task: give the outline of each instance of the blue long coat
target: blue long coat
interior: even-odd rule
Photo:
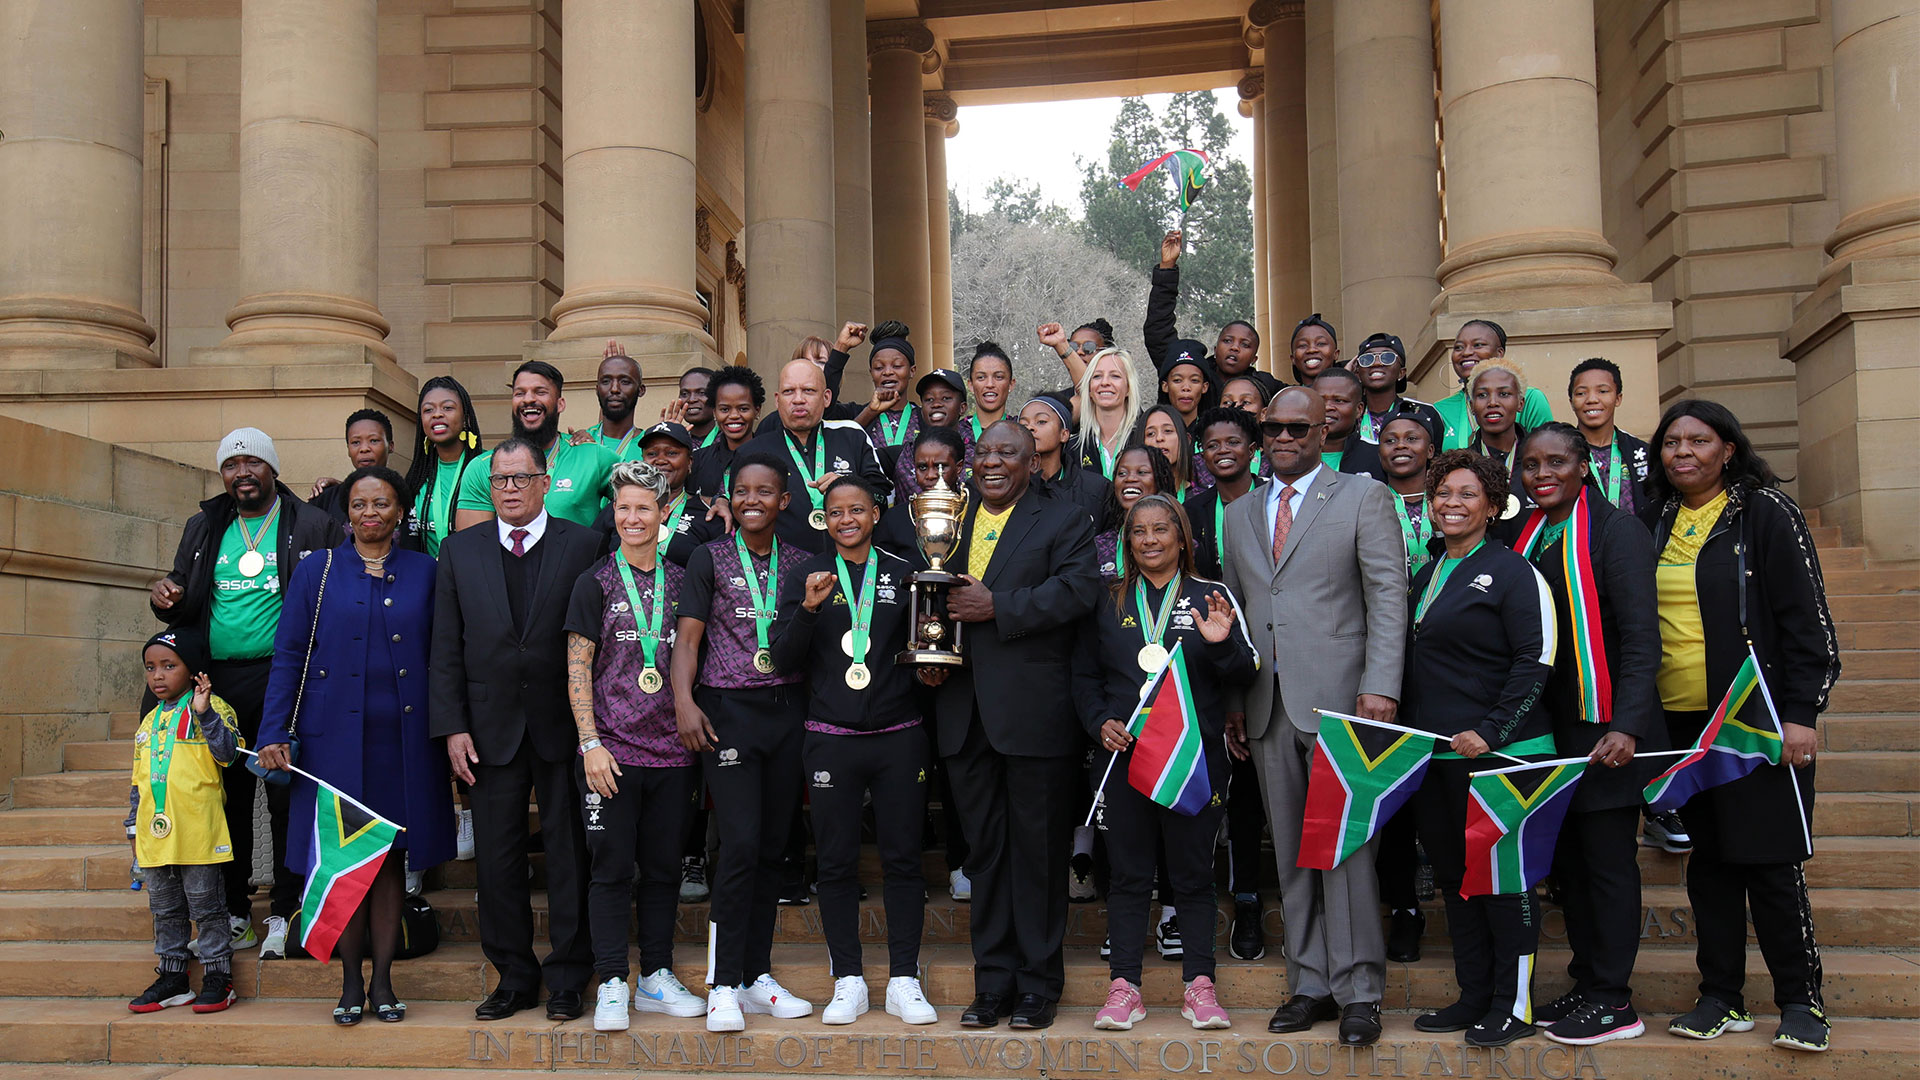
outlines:
[[[394,549],[386,566],[384,617],[402,709],[400,717],[373,720],[400,723],[402,753],[399,761],[367,760],[364,742],[369,623],[380,584],[368,575],[350,541],[334,550],[324,598],[319,597],[324,557],[301,560],[284,595],[260,731],[260,746],[286,741],[317,601],[321,610],[297,730],[300,745],[297,765],[357,799],[370,789],[405,791],[404,833],[401,839],[413,870],[424,870],[454,857],[455,842],[448,760],[441,743],[427,735],[428,670],[437,563],[424,553]],[[298,874],[310,872],[316,791],[313,781],[294,775],[285,865]]]

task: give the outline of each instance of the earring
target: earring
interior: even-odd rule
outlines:
[[[471,448],[477,448],[479,441],[477,433],[467,430],[464,434],[467,445]]]

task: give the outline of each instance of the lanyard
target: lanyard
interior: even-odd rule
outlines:
[[[453,466],[451,483],[441,484],[439,480],[448,463],[436,460],[433,486],[429,493],[426,508],[425,532],[430,536],[436,528],[442,529],[441,538],[451,532],[452,508],[469,459],[464,455]]]
[[[645,624],[641,621],[643,608],[628,560],[617,550],[613,556],[622,582],[626,591],[643,655],[643,669],[658,672],[656,658],[664,610],[667,606],[664,579],[664,560],[657,558],[653,573],[652,609],[647,615]]]
[[[1443,557],[1434,572],[1416,607],[1415,620],[1416,626],[1423,620],[1430,606],[1440,594],[1455,568],[1476,553],[1485,542],[1484,537],[1467,555],[1459,559]]]
[[[1393,414],[1398,403],[1397,398],[1395,404],[1391,405],[1377,422],[1372,412],[1363,408],[1360,426],[1357,433],[1361,440],[1368,443],[1377,443],[1379,430],[1384,424],[1385,419]]]
[[[186,726],[192,695],[191,690],[180,699],[178,714],[170,714],[164,706],[156,710],[155,729],[150,736],[149,755],[150,786],[153,794],[155,816],[164,820],[167,803],[168,775],[177,736],[181,737]]]
[[[679,526],[685,512],[687,497],[684,489],[672,502],[666,518],[661,527],[656,540],[656,553],[663,556],[677,534]]]
[[[809,474],[799,442],[795,440],[790,432],[785,433],[785,441],[790,457],[802,479],[811,502],[816,520],[815,528],[824,530],[824,494],[815,485],[820,477],[825,475],[825,431],[817,428],[813,433],[815,441],[813,472]]]
[[[1224,538],[1224,510],[1225,500],[1219,493],[1217,485],[1215,491],[1215,501],[1213,511],[1213,523],[1214,545],[1216,549],[1217,562],[1224,572],[1225,561]]]
[[[757,647],[765,651],[769,646],[768,631],[775,613],[768,599],[778,595],[778,538],[774,537],[769,559],[766,590],[762,593],[752,562],[752,558],[741,532],[736,531],[734,535],[736,549],[745,582],[753,607]]]
[[[1136,581],[1135,603],[1144,644],[1149,646],[1161,644],[1171,619],[1171,615],[1182,586],[1182,576],[1177,572],[1168,585],[1158,610],[1149,620],[1149,600],[1144,579]]]
[[[969,417],[972,433],[976,443],[981,437],[983,430],[979,417],[974,415]]]
[[[262,520],[262,524],[257,533],[249,533],[245,516],[236,516],[247,553],[255,553],[276,520],[280,505],[280,500],[276,498],[273,508]]]
[[[1100,436],[1096,427],[1095,432],[1096,445],[1099,455],[1099,462],[1102,473],[1110,482],[1113,478],[1115,463],[1115,459]]]
[[[1421,496],[1422,510],[1417,523],[1408,509],[1407,497],[1396,496],[1395,506],[1408,556],[1410,574],[1416,572],[1431,561],[1431,554],[1426,547],[1432,536],[1432,523],[1424,507],[1424,496]]]
[[[719,436],[720,430],[716,422],[704,438],[698,445],[697,449],[703,449],[713,444],[717,437]]]
[[[1606,460],[1602,468],[1604,476],[1606,496],[1609,502],[1618,507],[1620,503],[1621,477],[1624,461],[1620,450],[1617,432],[1615,437],[1608,446]]]
[[[613,449],[616,457],[624,460],[625,454],[631,442],[640,429],[635,423]],[[595,429],[596,442],[606,445],[603,425],[596,424]]]
[[[843,594],[847,599],[851,624],[849,653],[854,665],[863,665],[869,649],[871,625],[875,608],[877,574],[872,566],[873,552],[870,548],[868,564],[864,569],[863,581],[857,593],[851,581],[850,568],[843,556],[836,553],[836,570]]]
[[[877,423],[884,445],[890,446],[899,445],[903,442],[912,417],[913,407],[910,402],[902,408],[898,420],[890,424],[888,414],[883,412],[877,418]]]

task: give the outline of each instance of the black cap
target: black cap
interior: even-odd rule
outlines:
[[[210,664],[210,651],[206,635],[198,629],[190,626],[181,626],[160,631],[149,638],[142,650],[158,645],[175,652],[189,671],[196,674],[206,671]]]
[[[690,451],[695,449],[695,441],[686,427],[676,422],[662,421],[647,428],[640,438],[639,443],[643,447],[650,438],[663,437],[669,438],[683,446]]]
[[[1156,373],[1164,380],[1174,368],[1183,364],[1196,366],[1211,383],[1216,377],[1211,351],[1199,341],[1191,339],[1181,339],[1171,343]]]
[[[1435,414],[1423,413],[1411,408],[1402,408],[1401,403],[1396,402],[1381,423],[1379,430],[1383,434],[1387,425],[1397,420],[1404,419],[1417,423],[1428,432],[1434,454],[1438,455],[1443,445],[1443,436],[1442,425],[1436,421]]]
[[[951,369],[938,368],[929,372],[917,381],[915,391],[917,395],[923,395],[930,384],[936,381],[945,383],[964,397],[968,390],[964,379],[958,372]]]

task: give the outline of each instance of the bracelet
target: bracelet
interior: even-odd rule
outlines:
[[[579,744],[578,753],[583,756],[588,752],[593,750],[602,748],[602,743],[600,738],[596,736],[585,741]]]

